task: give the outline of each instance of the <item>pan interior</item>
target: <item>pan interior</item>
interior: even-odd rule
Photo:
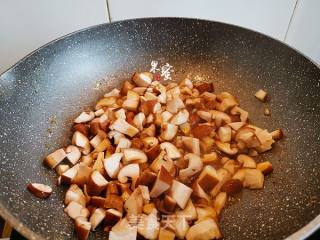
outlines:
[[[283,129],[286,137],[277,144],[274,150],[259,157],[258,161],[269,160],[274,166],[275,172],[266,178],[264,191],[246,191],[231,200],[223,214],[221,224],[225,239],[282,239],[297,231],[320,213],[319,154],[320,122],[319,109],[320,71],[316,66],[295,51],[276,41],[257,33],[225,24],[198,20],[162,18],[133,20],[98,26],[67,36],[37,51],[20,62],[0,77],[0,180],[0,201],[3,214],[5,208],[24,225],[20,230],[27,228],[47,239],[64,239],[75,238],[72,223],[63,212],[63,197],[64,187],[55,187],[56,175],[41,164],[43,157],[54,150],[69,143],[72,120],[79,112],[88,109],[104,93],[121,84],[122,80],[129,79],[134,71],[149,71],[151,60],[156,60],[160,63],[168,63],[174,67],[173,79],[179,81],[186,77],[213,82],[217,91],[228,91],[237,96],[242,106],[249,111],[251,121],[259,126],[272,130],[279,127]],[[54,194],[46,201],[36,199],[25,190],[28,182],[41,182],[53,186]],[[254,99],[254,93],[262,87],[271,95],[271,101],[264,104]],[[264,106],[270,108],[272,114],[269,118],[263,115]],[[100,230],[91,235],[99,239],[104,239]]]

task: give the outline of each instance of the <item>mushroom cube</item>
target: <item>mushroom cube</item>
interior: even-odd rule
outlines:
[[[256,169],[241,169],[237,171],[237,172],[233,177],[233,179],[238,179],[241,181],[242,181],[244,187],[246,187],[250,189],[262,189],[264,184],[264,176],[261,171],[260,171]]]
[[[129,90],[127,93],[127,97],[125,101],[123,102],[122,107],[127,110],[132,111],[136,111],[139,105],[140,100],[140,96],[136,92]]]
[[[109,234],[109,240],[135,240],[137,237],[137,226],[131,226],[128,221],[127,218],[123,218],[123,219],[119,221],[116,225],[113,226]]]
[[[54,168],[61,162],[65,159],[67,155],[63,149],[59,149],[55,151],[47,156],[45,159],[46,164],[53,169]]]
[[[152,188],[150,193],[150,197],[155,198],[161,195],[161,194],[169,189],[172,183],[172,177],[168,171],[163,167],[162,166],[157,176],[157,178]]]
[[[172,183],[171,187],[169,190],[169,194],[177,203],[180,208],[183,209],[185,208],[193,190],[191,188],[176,180],[173,180]]]
[[[212,218],[207,218],[191,226],[186,235],[186,239],[189,240],[206,240],[217,239],[221,238],[221,233],[217,224]]]
[[[77,163],[79,160],[81,156],[81,153],[78,147],[71,145],[69,145],[66,149],[66,156],[67,158],[73,165]]]
[[[98,208],[96,209],[95,209],[90,217],[90,218],[89,222],[90,220],[92,230],[94,231],[99,224],[105,219],[106,215],[106,210],[102,208]]]
[[[219,179],[216,171],[215,168],[209,165],[206,165],[203,170],[200,174],[198,178],[197,182],[204,191],[209,192],[216,186],[219,181]]]
[[[200,156],[200,142],[198,138],[197,138],[182,136],[182,142],[185,148],[192,153],[196,154],[196,155]]]
[[[261,171],[264,175],[267,175],[273,172],[273,168],[272,164],[268,161],[266,161],[264,162],[258,163],[257,165],[257,169]]]
[[[255,93],[255,97],[260,100],[260,101],[265,102],[267,96],[267,92],[263,91],[265,90],[260,89]]]
[[[82,217],[87,218],[89,215],[90,214],[87,208],[86,208],[77,202],[71,201],[68,205],[64,210],[72,219],[76,219],[78,217]]]
[[[116,178],[120,169],[120,162],[123,156],[123,153],[115,153],[113,154],[107,158],[106,157],[103,161],[104,168],[108,175],[108,176],[112,178]]]
[[[114,225],[115,224],[121,219],[122,215],[122,213],[114,209],[107,209],[105,213],[106,213],[106,215],[104,221],[105,225],[110,226]]]
[[[88,180],[88,185],[87,183],[88,189],[88,193],[91,195],[99,195],[106,187],[108,183],[108,182],[99,171],[96,170],[92,172]]]
[[[90,145],[89,139],[84,135],[81,132],[77,131],[75,132],[74,133],[72,139],[72,144],[77,146],[81,148],[82,148],[82,152],[85,154],[87,154],[89,153],[91,148]]]
[[[220,141],[224,143],[232,141],[231,140],[232,135],[231,132],[231,128],[228,126],[223,126],[218,129],[218,134]]]
[[[159,236],[158,240],[174,240],[175,238],[175,233],[162,227],[161,229],[160,227]]]
[[[71,202],[77,202],[84,207],[86,206],[86,198],[82,190],[75,184],[71,184],[65,195],[64,204],[67,205]]]
[[[77,217],[75,220],[75,231],[79,240],[87,240],[89,236],[91,227],[91,223],[86,220],[86,218],[82,217]]]
[[[227,194],[224,192],[220,192],[216,197],[214,203],[214,207],[216,211],[217,214],[219,215],[224,207],[226,203],[227,199]]]
[[[121,119],[119,118],[111,124],[109,128],[112,130],[115,130],[119,132],[127,135],[131,137],[135,136],[139,131],[137,128],[131,125],[123,119]]]
[[[142,214],[139,220],[138,227],[138,233],[146,239],[150,239],[153,240],[158,239],[159,230],[160,228],[160,224],[157,219],[156,210],[154,210],[154,211],[149,214],[150,215]]]
[[[247,155],[243,154],[241,154],[237,156],[237,161],[242,164],[242,167],[245,168],[251,168],[255,169],[257,166],[255,160],[251,157]]]
[[[152,82],[153,78],[153,74],[149,72],[145,72],[139,73],[137,72],[133,75],[132,79],[135,84],[140,87],[148,87]]]

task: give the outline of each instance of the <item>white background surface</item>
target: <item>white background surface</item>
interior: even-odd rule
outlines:
[[[301,51],[320,65],[320,0],[160,0],[53,0],[0,0],[0,72],[4,71],[20,59],[42,45],[56,38],[80,29],[105,22],[144,17],[172,16],[207,19],[230,23],[258,31],[285,42]]]

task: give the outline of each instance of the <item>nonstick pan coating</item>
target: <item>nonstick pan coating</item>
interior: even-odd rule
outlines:
[[[147,19],[132,20],[97,26],[66,36],[47,45],[22,60],[0,77],[0,213],[28,238],[68,239],[75,238],[72,221],[64,214],[62,203],[64,188],[55,186],[56,177],[54,172],[43,166],[42,161],[47,154],[69,142],[71,121],[79,112],[87,109],[106,91],[119,85],[135,71],[149,70],[152,59],[171,64],[174,68],[173,79],[180,80],[187,76],[199,80],[213,81],[217,91],[229,91],[239,98],[241,105],[249,111],[252,122],[269,130],[283,128],[286,137],[278,143],[273,151],[262,155],[258,160],[270,160],[275,168],[274,173],[266,178],[264,190],[256,191],[244,190],[242,194],[231,201],[222,216],[221,225],[225,239],[282,239],[296,232],[320,214],[320,163],[319,159],[320,117],[320,70],[310,61],[294,50],[261,34],[226,24],[199,20],[172,18]],[[55,193],[47,200],[38,200],[25,189],[28,182],[39,182],[52,185]],[[254,99],[254,93],[261,88],[265,89],[271,96],[270,102],[264,104]],[[264,106],[271,108],[271,117],[263,116]],[[103,239],[103,235],[99,231],[90,238]],[[319,218],[314,224],[319,224]]]

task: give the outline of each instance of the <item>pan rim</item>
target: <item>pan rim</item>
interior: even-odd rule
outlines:
[[[43,49],[57,42],[66,38],[77,34],[83,32],[104,26],[113,25],[121,23],[131,22],[135,21],[152,20],[165,20],[169,19],[178,20],[189,20],[205,22],[212,23],[216,23],[238,28],[248,31],[256,33],[264,37],[272,40],[277,42],[286,47],[292,49],[311,63],[315,66],[320,70],[320,64],[316,63],[314,60],[307,56],[299,50],[292,46],[282,41],[271,36],[269,36],[259,31],[250,29],[245,27],[234,24],[198,18],[176,17],[147,17],[143,18],[135,18],[123,20],[115,21],[108,23],[104,23],[91,26],[71,32],[71,33],[61,36],[39,47],[28,54],[19,60],[13,65],[6,69],[4,72],[0,73],[0,82],[2,76],[16,68],[19,64],[38,52]],[[9,209],[4,206],[0,199],[0,214],[4,219],[4,220],[9,222],[14,228],[16,230],[25,237],[29,239],[45,239],[24,224],[9,211]],[[304,239],[308,237],[320,228],[320,214],[304,226],[283,240]]]

